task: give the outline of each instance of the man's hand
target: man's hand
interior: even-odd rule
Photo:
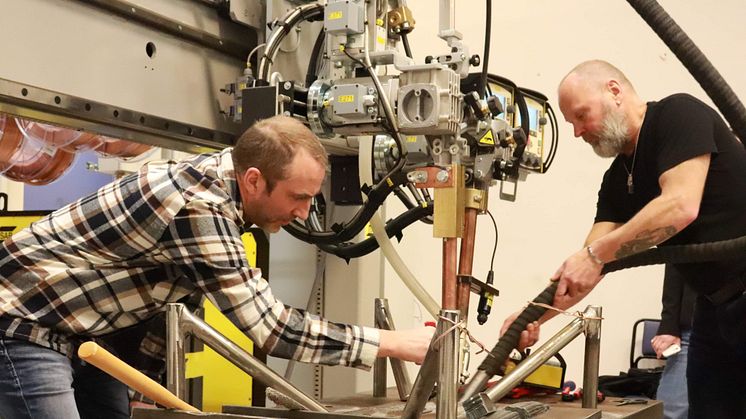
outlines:
[[[559,281],[554,300],[554,306],[563,310],[568,309],[583,299],[602,279],[601,272],[603,265],[596,262],[591,258],[587,250],[583,248],[565,260],[552,277],[551,281]]]
[[[436,328],[432,327],[423,327],[414,329],[397,331],[380,330],[380,344],[378,353],[378,357],[389,357],[398,358],[405,361],[411,361],[420,364],[423,362]]]
[[[651,340],[652,346],[656,353],[658,359],[662,358],[662,353],[668,348],[672,345],[676,344],[680,345],[681,343],[680,337],[675,336],[671,335],[657,335]]]
[[[526,329],[521,332],[517,350],[523,351],[524,349],[533,345],[538,341],[540,333],[540,322],[536,321],[527,324]],[[522,311],[517,311],[509,316],[504,322],[500,331],[500,336],[504,335],[504,334]]]

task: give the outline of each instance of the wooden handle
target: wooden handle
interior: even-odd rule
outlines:
[[[78,350],[78,356],[83,360],[97,367],[123,383],[159,404],[165,407],[186,411],[199,412],[199,410],[180,399],[161,385],[122,361],[94,342],[89,341],[82,344]]]

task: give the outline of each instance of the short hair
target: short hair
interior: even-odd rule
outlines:
[[[277,182],[287,178],[286,168],[293,160],[299,149],[305,150],[316,161],[325,168],[329,165],[326,151],[315,134],[302,123],[295,118],[284,116],[274,116],[255,123],[241,135],[234,146],[232,153],[233,164],[237,176],[241,176],[250,168],[255,167],[261,172],[267,183],[268,192],[272,191]]]
[[[562,80],[560,84],[566,80],[569,76],[574,74],[580,77],[592,86],[600,89],[604,88],[609,78],[615,79],[622,84],[634,90],[634,86],[620,69],[606,61],[597,59],[583,62],[574,67]]]

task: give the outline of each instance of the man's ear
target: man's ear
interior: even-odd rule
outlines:
[[[608,89],[615,99],[618,99],[622,92],[622,88],[620,84],[617,80],[612,79],[607,82],[607,87]]]
[[[253,167],[248,169],[242,174],[241,179],[242,183],[246,191],[252,194],[257,194],[264,186],[265,182],[261,173],[259,169]]]

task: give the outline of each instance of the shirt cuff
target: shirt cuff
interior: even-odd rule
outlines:
[[[360,330],[356,332],[360,338],[360,347],[355,351],[358,355],[358,359],[353,361],[352,365],[358,368],[369,370],[372,368],[377,357],[380,343],[380,334],[378,329],[369,327],[356,327]]]

